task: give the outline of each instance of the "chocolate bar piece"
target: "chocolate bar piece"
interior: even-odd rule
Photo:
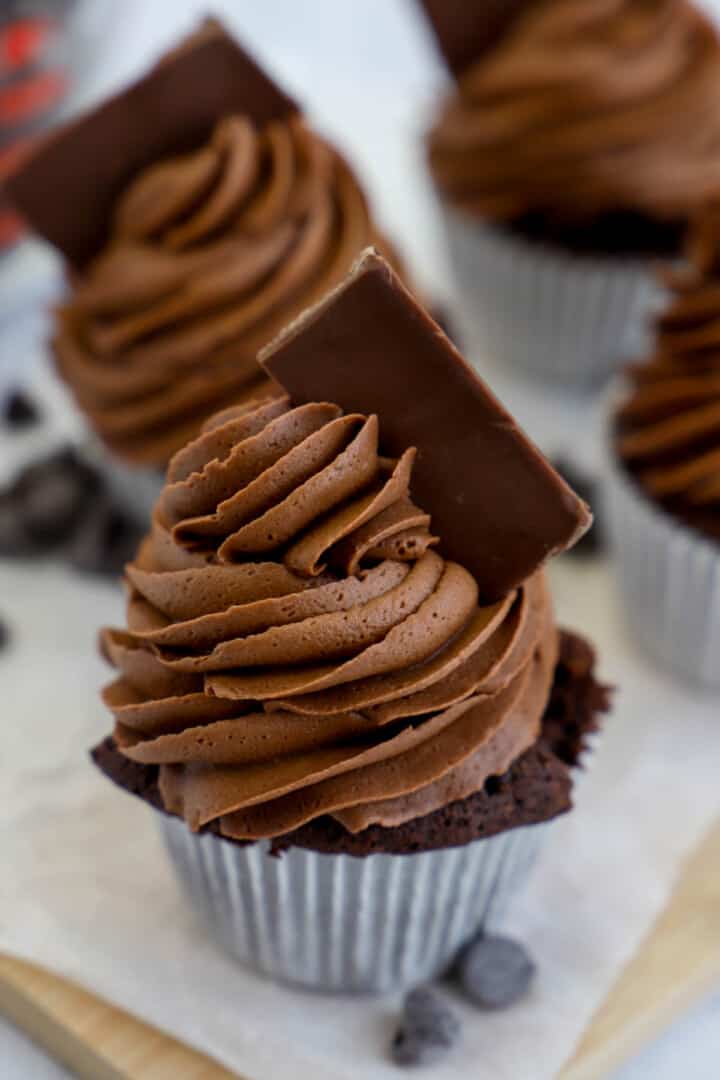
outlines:
[[[370,248],[358,260],[347,279],[324,300],[301,315],[259,354],[260,363],[297,403],[330,401],[347,411],[379,415],[382,452],[394,457],[412,445],[419,450],[412,481],[412,500],[432,515],[432,530],[440,536],[444,554],[468,568],[476,578],[484,601],[496,600],[525,579],[554,554],[572,545],[588,528],[592,519],[587,507],[532,444],[435,323],[415,301],[385,261]]]
[[[455,0],[418,0],[430,23],[439,49],[454,75],[459,76],[463,70],[497,44],[524,8],[528,8],[531,0]]]
[[[45,139],[4,186],[10,198],[32,227],[58,248],[73,265],[80,266],[99,251],[105,241],[112,208],[120,192],[139,171],[160,158],[193,149],[203,142],[221,117],[234,113],[247,115],[259,126],[297,110],[297,105],[264,72],[216,20],[207,20],[201,28],[164,56],[143,78],[90,112],[56,130]]]

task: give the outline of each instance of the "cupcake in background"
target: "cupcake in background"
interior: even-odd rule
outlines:
[[[580,390],[596,388],[619,366],[648,349],[648,323],[664,299],[652,273],[655,260],[674,260],[680,255],[689,225],[720,188],[720,118],[714,104],[720,96],[720,41],[710,21],[687,0],[536,0],[506,5],[506,22],[495,13],[495,29],[474,57],[462,43],[473,40],[473,23],[484,19],[484,5],[466,5],[445,23],[435,12],[437,0],[423,0],[457,80],[428,134],[428,160],[443,212],[458,289],[457,327],[473,357]]]
[[[632,369],[613,416],[607,489],[608,519],[627,616],[639,638],[665,666],[699,682],[720,689],[720,244],[716,218],[711,215],[693,238],[694,268],[673,276],[671,306],[657,323],[657,341],[651,362]]]
[[[367,243],[382,243],[358,181],[340,154],[307,126],[299,108],[213,20],[164,57],[142,80],[52,136],[14,177],[9,193],[31,223],[63,252],[71,268],[69,296],[57,315],[53,346],[59,370],[102,445],[111,475],[141,512],[147,513],[160,488],[162,472],[173,454],[197,433],[204,419],[218,409],[274,390],[255,363],[256,352],[288,321],[341,280]]]
[[[524,877],[545,829],[537,827],[570,807],[573,767],[609,701],[593,677],[594,650],[575,634],[558,632],[543,568],[549,556],[573,543],[590,523],[589,511],[539,454],[379,257],[368,252],[345,284],[299,319],[262,355],[265,368],[289,394],[228,409],[206,422],[202,433],[175,456],[147,538],[128,570],[127,627],[104,632],[104,651],[119,673],[103,696],[116,721],[113,735],[94,750],[95,762],[112,780],[154,806],[183,889],[226,950],[254,969],[281,980],[334,991],[379,991],[422,982],[446,969],[460,946],[500,912]]]

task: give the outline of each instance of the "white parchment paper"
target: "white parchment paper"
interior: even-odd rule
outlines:
[[[91,768],[85,751],[109,729],[97,692],[108,676],[94,650],[97,627],[123,619],[120,590],[79,577],[56,565],[0,563],[0,613],[10,623],[14,644],[0,654],[0,947],[60,971],[221,1060],[251,1080],[379,1080],[399,1075],[383,1056],[397,1017],[397,1000],[336,1000],[283,990],[243,972],[215,951],[178,894],[147,807],[114,788]],[[578,788],[576,811],[562,819],[529,887],[506,918],[506,928],[526,941],[540,963],[541,975],[530,999],[503,1015],[480,1014],[457,1003],[465,1018],[465,1043],[431,1075],[438,1080],[483,1076],[499,1080],[551,1078],[571,1053],[586,1024],[668,897],[684,859],[720,811],[718,702],[703,698],[653,667],[625,635],[608,568],[567,562],[552,573],[561,618],[592,636],[600,650],[602,675],[620,687],[616,707]],[[367,0],[359,6],[314,0],[297,20],[294,0],[259,5],[176,0],[149,5],[128,0],[112,50],[96,70],[103,89],[126,76],[206,7],[223,11],[308,105],[324,129],[343,142],[425,289],[442,298],[451,291],[417,137],[439,77],[426,38],[411,21],[409,3]],[[593,409],[578,405],[567,434],[559,430],[568,408],[502,380],[494,385],[547,447],[564,450],[597,422]],[[0,477],[34,449],[40,435],[0,438]],[[26,334],[15,342],[2,333],[2,372],[23,370],[30,362]],[[37,382],[57,413],[58,432],[78,426],[42,367]]]
[[[0,613],[10,625],[13,644],[0,654],[2,749],[0,756],[0,948],[52,967],[213,1055],[250,1080],[378,1080],[398,1075],[384,1057],[399,1005],[395,1000],[334,999],[281,989],[236,967],[209,942],[176,889],[148,807],[113,787],[89,765],[86,750],[110,729],[97,692],[109,675],[94,650],[98,626],[123,620],[121,589],[82,577],[53,563],[0,563]],[[718,703],[664,677],[625,635],[608,568],[565,559],[552,573],[561,620],[592,635],[600,652],[602,676],[618,685],[617,704],[578,784],[576,810],[557,822],[530,886],[507,915],[506,928],[526,941],[539,961],[541,975],[529,1000],[504,1014],[480,1014],[457,1002],[465,1017],[465,1043],[432,1074],[440,1080],[466,1077],[471,1066],[498,1080],[533,1080],[553,1076],[571,1052],[590,1017],[666,901],[683,860],[720,811]],[[75,426],[47,372],[41,366],[35,383],[57,421],[49,441]],[[49,438],[47,432],[0,438],[3,473]]]

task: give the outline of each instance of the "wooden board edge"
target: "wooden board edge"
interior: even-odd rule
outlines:
[[[176,1080],[180,1076],[185,1080],[239,1080],[236,1076],[217,1062],[70,981],[29,962],[0,954],[0,1011],[56,1060],[67,1067],[81,1080]]]
[[[123,1080],[122,1074],[99,1057],[92,1048],[53,1015],[54,1010],[45,1007],[45,999],[51,988],[43,978],[33,978],[34,974],[25,963],[3,955],[0,959],[0,1012],[33,1041],[43,1048],[55,1061],[70,1069],[82,1080]],[[71,995],[71,988],[67,985],[67,993]]]
[[[691,856],[669,903],[593,1019],[571,1060],[562,1071],[559,1080],[601,1080],[677,1017],[720,978],[720,821]],[[0,954],[0,1011],[82,1080],[177,1080],[238,1080],[220,1064],[65,979],[25,961]]]
[[[720,978],[720,964],[715,964],[703,974],[690,981],[674,993],[668,993],[665,999],[653,1009],[648,1009],[629,1020],[621,1031],[606,1041],[595,1042],[592,1023],[577,1053],[561,1072],[557,1080],[600,1080],[609,1076],[660,1035],[709,992]]]
[[[606,1076],[670,1024],[720,980],[720,825],[719,821],[708,832],[686,863],[670,901],[594,1016],[573,1056],[560,1074],[560,1080],[594,1080]]]

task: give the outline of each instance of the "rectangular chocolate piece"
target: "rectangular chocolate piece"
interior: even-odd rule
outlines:
[[[216,20],[209,20],[179,45],[164,56],[144,77],[93,110],[59,128],[43,140],[19,170],[4,184],[11,200],[33,228],[58,248],[74,266],[80,266],[101,248],[106,237],[111,211],[118,195],[139,171],[164,156],[194,149],[209,135],[218,119],[229,114],[246,114],[259,126],[298,110],[296,103],[277,86]]]
[[[552,555],[572,545],[592,523],[589,510],[528,439],[440,329],[411,296],[385,261],[370,248],[361,256],[345,282],[320,303],[304,313],[260,353],[260,363],[297,404],[327,401],[340,405],[345,411],[379,415],[382,452],[396,458],[410,445],[419,449],[411,484],[412,499],[432,516],[432,530],[440,536],[443,553],[473,572],[484,600],[496,600],[533,573]]]
[[[430,23],[439,49],[453,74],[457,76],[474,61],[479,60],[486,51],[496,45],[523,9],[529,7],[530,0],[418,0]]]

